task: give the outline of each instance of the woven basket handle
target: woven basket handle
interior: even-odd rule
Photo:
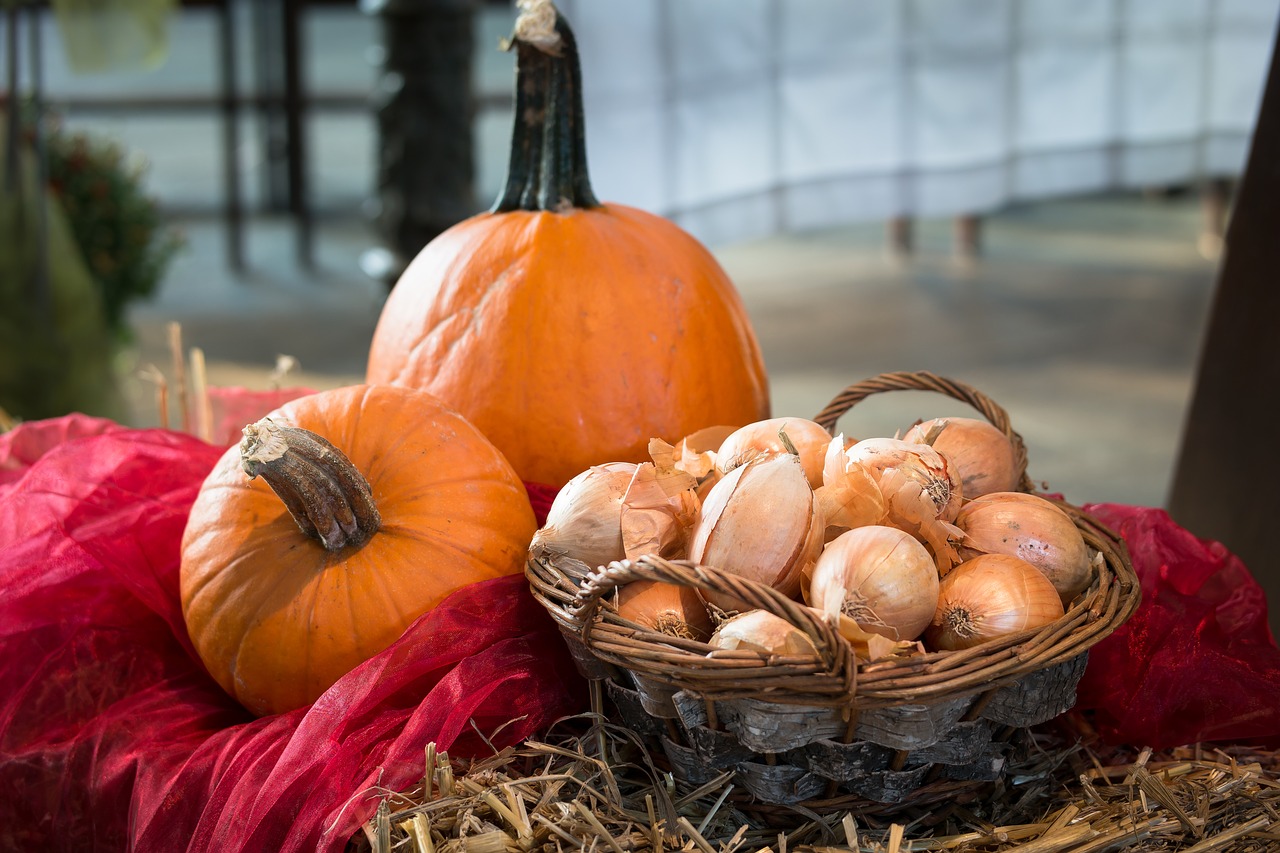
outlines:
[[[856,676],[856,662],[850,644],[841,637],[833,626],[810,609],[792,600],[782,593],[763,584],[686,560],[669,560],[653,555],[643,555],[634,560],[616,561],[592,573],[582,584],[573,604],[574,616],[582,624],[581,639],[590,648],[596,613],[604,596],[626,583],[645,580],[670,583],[734,597],[753,608],[764,609],[788,621],[812,640],[828,675],[842,679],[846,685],[846,695],[853,696]]]
[[[1019,488],[1023,491],[1035,491],[1034,485],[1027,475],[1027,454],[1024,440],[1012,427],[1007,412],[990,398],[965,383],[925,371],[884,373],[850,385],[836,395],[813,419],[834,436],[837,421],[857,403],[874,394],[899,390],[929,391],[939,393],[968,404],[1008,437],[1014,448],[1016,466],[1019,473]]]

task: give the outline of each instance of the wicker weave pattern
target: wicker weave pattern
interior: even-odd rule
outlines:
[[[590,571],[584,564],[542,558],[530,559],[526,572],[534,594],[558,623],[585,676],[607,682],[615,702],[633,728],[656,732],[677,773],[694,782],[723,767],[734,768],[742,784],[764,802],[797,802],[831,787],[882,802],[898,802],[932,781],[995,778],[1002,763],[1000,738],[1008,729],[1040,723],[1070,708],[1089,648],[1113,632],[1139,605],[1139,587],[1123,541],[1075,506],[1057,501],[1098,556],[1091,584],[1055,623],[960,651],[931,653],[857,664],[848,645],[824,620],[772,589],[711,567],[647,556]],[[813,639],[818,657],[771,657],[744,650],[727,651],[648,630],[619,616],[611,593],[623,584],[652,579],[727,594],[785,618]],[[1034,491],[1026,472],[1026,447],[999,405],[965,384],[926,373],[892,373],[848,386],[814,419],[834,434],[837,419],[869,395],[894,390],[931,390],[968,403],[1011,438],[1016,452],[1024,491]]]
[[[1016,468],[1021,472],[1020,491],[1034,491],[1034,486],[1027,476],[1027,453],[1024,440],[1012,427],[1007,412],[989,397],[966,384],[925,371],[886,373],[849,385],[835,397],[813,420],[835,435],[837,421],[856,404],[875,394],[893,391],[929,391],[936,392],[968,404],[1009,437],[1014,447]]]

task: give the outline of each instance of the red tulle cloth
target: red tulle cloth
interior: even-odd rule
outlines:
[[[516,742],[587,706],[583,686],[550,619],[518,576],[478,584],[461,591],[411,626],[399,642],[347,675],[310,708],[253,720],[207,676],[191,651],[178,601],[179,544],[190,504],[222,449],[177,432],[126,429],[110,422],[72,416],[24,425],[0,437],[0,849],[178,851],[338,851],[371,815],[382,791],[410,789],[422,777],[427,743],[468,757]]]
[[[212,386],[207,389],[207,396],[210,413],[212,442],[226,446],[238,443],[241,439],[245,425],[255,422],[289,400],[315,393],[313,389],[298,387],[258,390],[236,387]]]
[[[107,421],[75,415],[21,426],[0,438],[0,849],[178,851],[340,851],[376,807],[381,791],[408,789],[421,778],[428,742],[457,755],[479,755],[538,733],[558,718],[585,708],[585,692],[553,624],[517,575],[464,589],[410,627],[400,642],[348,674],[310,708],[253,720],[208,677],[190,649],[178,601],[179,542],[191,502],[222,449],[177,432],[128,429]],[[1087,508],[1126,539],[1142,582],[1144,602],[1130,622],[1093,649],[1077,707],[1111,744],[1164,747],[1204,740],[1236,741],[1280,736],[1280,654],[1269,631],[1264,593],[1241,562],[1219,544],[1197,539],[1159,510],[1104,504]],[[543,518],[555,488],[530,484],[528,491]]]
[[[1077,711],[1088,712],[1092,724],[1110,744],[1166,748],[1203,741],[1240,742],[1280,738],[1280,654],[1269,628],[1266,595],[1244,564],[1219,542],[1199,539],[1176,524],[1164,510],[1097,503],[1084,508],[1123,536],[1142,587],[1142,604],[1129,621],[1091,651],[1089,665],[1079,687]]]

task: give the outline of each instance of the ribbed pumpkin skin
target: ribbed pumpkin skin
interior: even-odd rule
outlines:
[[[759,347],[737,290],[714,258],[699,242],[669,221],[637,209],[612,204],[561,212],[517,211],[481,214],[450,229],[427,245],[404,272],[386,302],[371,345],[367,378],[370,383],[395,383],[426,389],[459,410],[504,452],[523,480],[560,486],[591,465],[617,461],[644,461],[650,437],[674,441],[707,425],[743,425],[769,416],[768,384]]]
[[[416,619],[456,589],[476,581],[522,571],[525,552],[536,525],[526,491],[506,460],[470,423],[429,395],[403,388],[357,386],[324,392],[291,402],[272,415],[323,436],[343,451],[368,481],[384,523],[364,547],[329,553],[318,541],[305,536],[262,477],[251,481],[241,469],[238,448],[229,449],[203,484],[191,513],[182,541],[181,600],[190,636],[206,667],[223,688],[255,714],[278,713],[309,704],[350,669],[387,647]]]

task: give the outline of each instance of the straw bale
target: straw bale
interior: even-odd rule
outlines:
[[[814,801],[762,807],[730,772],[711,771],[703,785],[678,784],[669,772],[665,754],[653,754],[640,738],[591,714],[561,722],[543,737],[474,762],[459,762],[429,748],[423,783],[411,792],[369,792],[381,798],[378,812],[349,846],[350,853],[529,853],[533,851],[606,851],[610,853],[750,853],[899,853],[940,850],[949,853],[1152,851],[1251,853],[1280,850],[1280,752],[1240,746],[1191,746],[1161,753],[1091,749],[1078,731],[1037,731],[1026,748],[1009,757],[1008,772],[998,781],[980,785],[942,782],[885,811],[866,810],[867,802]]]

